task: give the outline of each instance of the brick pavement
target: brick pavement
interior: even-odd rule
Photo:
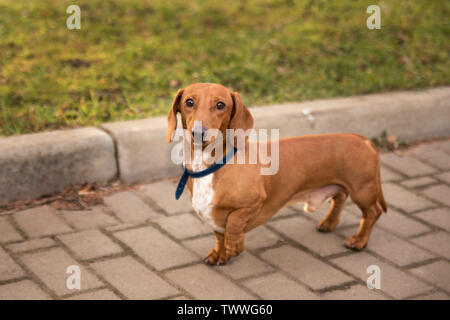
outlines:
[[[60,211],[44,206],[0,216],[0,299],[450,299],[450,139],[425,144],[407,151],[401,157],[391,153],[382,155],[382,177],[385,196],[389,206],[389,212],[381,217],[374,230],[367,249],[363,252],[352,252],[343,247],[344,239],[356,231],[361,213],[348,200],[340,224],[335,232],[328,234],[318,233],[314,226],[326,212],[326,207],[315,213],[304,213],[299,205],[283,209],[266,224],[250,232],[246,237],[246,251],[225,266],[213,267],[204,264],[201,259],[214,244],[214,238],[208,226],[196,217],[186,196],[177,202],[173,198],[175,183],[167,180],[136,187],[106,197],[103,204],[84,211]],[[369,265],[378,265],[381,272],[381,289],[369,290],[365,284],[369,275],[366,270]],[[68,289],[66,268],[74,264],[81,268],[81,289]]]

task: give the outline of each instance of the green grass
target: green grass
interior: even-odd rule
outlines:
[[[241,92],[245,103],[251,105],[361,94],[400,89],[419,88],[450,84],[449,29],[450,1],[424,0],[405,1],[395,0],[375,1],[381,8],[382,30],[366,29],[367,7],[374,1],[344,1],[244,0],[238,1],[168,0],[86,0],[82,1],[50,0],[0,0],[0,135],[9,135],[61,128],[95,125],[101,122],[140,118],[165,114],[177,89],[193,82],[218,82]],[[66,6],[75,3],[81,6],[81,30],[66,29]]]

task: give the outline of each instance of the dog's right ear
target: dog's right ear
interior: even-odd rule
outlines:
[[[168,129],[166,137],[167,142],[170,143],[172,139],[172,135],[175,130],[176,130],[177,124],[177,113],[180,112],[180,103],[181,99],[184,89],[179,89],[172,103],[172,107],[169,111],[168,118]]]

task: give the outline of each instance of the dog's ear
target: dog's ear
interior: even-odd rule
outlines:
[[[254,121],[251,113],[248,108],[244,105],[238,92],[231,92],[231,96],[233,101],[233,109],[230,120],[229,127],[231,129],[241,129],[246,130],[252,128]]]
[[[168,129],[166,137],[167,142],[170,143],[172,139],[172,135],[175,130],[177,126],[177,113],[180,112],[180,103],[181,99],[184,89],[179,89],[172,103],[171,109],[169,110],[168,119]]]

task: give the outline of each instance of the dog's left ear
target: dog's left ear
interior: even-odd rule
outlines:
[[[166,137],[167,142],[170,143],[172,139],[172,135],[175,130],[177,126],[177,118],[176,116],[179,111],[180,113],[180,103],[181,99],[184,89],[179,89],[172,103],[172,107],[169,111],[168,118],[168,129]]]
[[[238,92],[231,92],[231,96],[233,101],[233,110],[230,121],[229,126],[230,129],[241,129],[245,130],[253,128],[254,121],[251,113],[248,108],[244,105]]]

